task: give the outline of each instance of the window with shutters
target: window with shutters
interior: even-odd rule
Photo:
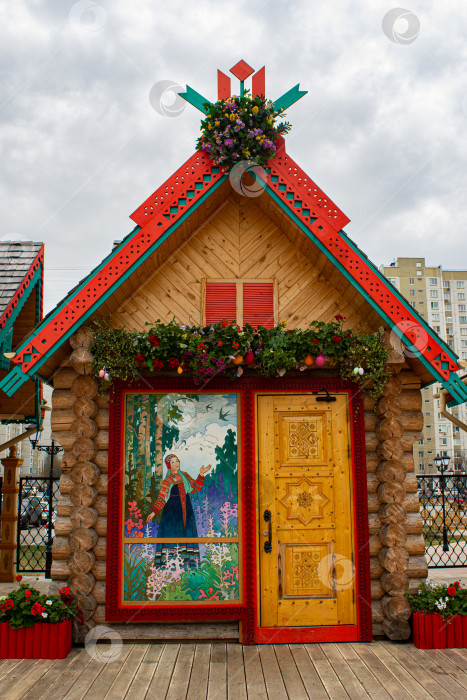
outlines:
[[[247,323],[255,327],[260,325],[270,329],[277,323],[276,314],[276,286],[273,280],[215,280],[207,279],[205,283],[203,318],[206,325],[215,323],[223,319],[235,320],[241,327]]]

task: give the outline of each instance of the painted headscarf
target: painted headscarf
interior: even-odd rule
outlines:
[[[170,466],[170,462],[172,458],[176,458],[178,459],[177,455],[173,454],[170,454],[166,456],[164,460],[167,467],[169,474],[171,471]]]

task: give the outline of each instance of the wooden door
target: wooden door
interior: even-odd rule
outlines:
[[[259,526],[260,578],[260,627],[356,625],[355,583],[353,548],[353,504],[349,418],[346,395],[337,396],[334,402],[317,401],[317,394],[258,396]]]

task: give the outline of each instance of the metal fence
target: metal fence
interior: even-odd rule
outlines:
[[[17,545],[17,570],[21,572],[38,573],[45,573],[46,578],[50,578],[50,572],[52,560],[51,551],[53,542],[55,514],[58,491],[58,478],[48,477],[21,477],[19,485],[18,516]]]
[[[467,472],[447,472],[442,475],[429,475],[417,476],[420,511],[423,521],[423,527],[428,567],[467,567]]]

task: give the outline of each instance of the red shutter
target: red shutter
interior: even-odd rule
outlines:
[[[206,324],[212,324],[224,319],[236,321],[236,303],[237,289],[235,283],[206,283]]]
[[[254,327],[261,325],[267,328],[271,328],[275,325],[274,320],[274,296],[273,283],[243,283],[243,324],[248,323]]]

